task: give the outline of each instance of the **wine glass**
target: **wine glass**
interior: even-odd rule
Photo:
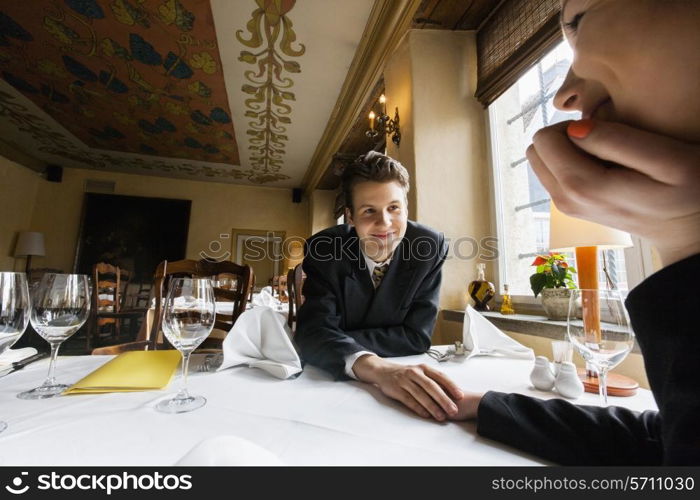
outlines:
[[[163,332],[172,345],[181,352],[183,358],[182,365],[183,379],[182,388],[175,397],[161,402],[156,406],[157,410],[166,413],[181,413],[191,411],[201,407],[207,402],[203,396],[192,396],[188,393],[187,386],[188,367],[191,353],[209,336],[214,325],[215,317],[215,301],[214,292],[211,280],[207,278],[172,278],[164,306],[162,326]]]
[[[571,292],[567,322],[567,331],[569,339],[587,363],[597,371],[601,405],[607,406],[607,372],[616,366],[626,357],[633,347],[635,338],[621,294],[616,290],[573,289]]]
[[[21,393],[16,396],[21,399],[43,399],[57,396],[70,386],[57,383],[54,374],[57,355],[61,343],[78,331],[86,321],[89,315],[90,307],[90,290],[87,276],[76,274],[61,274],[47,273],[43,277],[32,297],[32,304],[30,320],[33,328],[51,345],[51,358],[47,377],[41,386]]]
[[[31,306],[26,276],[24,273],[0,272],[0,354],[11,347],[23,334],[29,322]],[[6,422],[0,421],[0,433],[7,427]]]

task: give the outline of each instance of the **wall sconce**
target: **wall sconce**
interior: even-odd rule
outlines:
[[[386,113],[386,98],[384,94],[382,94],[379,99],[381,111],[378,117],[372,109],[368,115],[369,119],[369,130],[366,131],[366,136],[374,140],[379,134],[384,134],[391,135],[391,140],[397,147],[400,145],[401,137],[399,123],[399,116],[398,107],[396,107],[394,119],[391,119]]]

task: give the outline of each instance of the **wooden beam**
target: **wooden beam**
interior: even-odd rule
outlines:
[[[302,182],[302,186],[308,196],[316,188],[333,156],[338,150],[351,128],[357,115],[364,105],[376,82],[381,77],[387,60],[413,22],[413,16],[421,4],[421,0],[376,0],[371,12],[359,46],[356,52],[336,103]]]

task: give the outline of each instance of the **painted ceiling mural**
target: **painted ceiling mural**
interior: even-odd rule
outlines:
[[[221,65],[208,0],[187,2],[188,11],[179,0],[148,2],[120,0],[99,3],[95,0],[36,0],[11,2],[0,13],[0,44],[4,50],[2,77],[87,145],[94,148],[168,157],[182,157],[221,163],[239,164],[237,148],[221,71]]]
[[[226,182],[263,184],[292,187],[300,182],[334,105],[374,0],[94,0],[0,1],[0,141],[42,161],[69,166]],[[327,22],[332,14],[338,25]]]
[[[292,22],[286,14],[295,6],[295,0],[255,0],[260,7],[254,11],[247,27],[250,36],[247,40],[240,29],[236,34],[237,39],[245,46],[254,49],[265,48],[254,53],[246,50],[240,52],[239,60],[256,66],[256,70],[247,70],[244,74],[249,83],[242,86],[241,90],[252,97],[245,99],[246,112],[245,116],[254,119],[248,122],[249,128],[245,131],[249,137],[249,145],[251,164],[254,169],[259,170],[264,180],[276,180],[285,154],[285,144],[288,140],[285,124],[291,124],[292,107],[287,102],[295,100],[295,94],[289,90],[294,84],[294,80],[289,75],[302,72],[299,62],[291,60],[304,54],[305,46],[301,43],[298,48],[291,47],[296,38]]]

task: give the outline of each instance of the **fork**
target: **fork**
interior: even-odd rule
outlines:
[[[222,359],[219,358],[223,356],[223,353],[209,353],[205,355],[204,359],[201,363],[197,365],[197,372],[209,372],[214,371],[221,365]]]
[[[426,353],[431,357],[439,362],[443,362],[448,360],[452,358],[455,354],[453,349],[449,348],[445,353],[441,352],[435,349],[429,349]]]

